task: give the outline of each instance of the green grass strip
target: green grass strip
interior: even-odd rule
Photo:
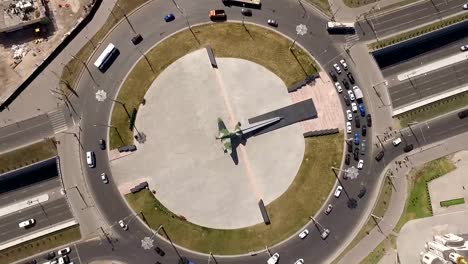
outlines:
[[[440,206],[443,207],[449,207],[455,205],[464,204],[465,202],[464,198],[456,198],[458,199],[454,199],[443,201],[440,202]]]
[[[11,151],[0,155],[0,173],[5,173],[12,170],[18,169],[22,167],[27,166],[40,161],[57,156],[57,150],[53,139],[49,139],[36,143],[32,144],[28,146]]]

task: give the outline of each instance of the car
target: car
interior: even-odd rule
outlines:
[[[336,198],[340,198],[339,197],[341,193],[343,188],[341,188],[343,187],[339,185],[336,189],[334,193],[334,195]]]
[[[139,34],[137,36],[136,34],[133,38],[132,36],[131,42],[135,45],[138,45],[143,39],[143,37]]]
[[[326,209],[325,212],[326,215],[329,215],[331,212],[333,208],[332,204],[329,204]]]
[[[351,110],[347,109],[349,110],[346,110],[347,118],[348,121],[352,121],[353,117]]]
[[[365,107],[363,103],[360,103],[359,106],[359,110],[362,117],[365,117],[366,116],[366,112]]]
[[[382,150],[375,156],[375,160],[378,161],[379,161],[383,158],[384,154],[384,151]]]
[[[355,118],[355,126],[356,128],[360,128],[361,124],[360,125],[360,120],[359,116],[356,115]]]
[[[165,256],[165,252],[160,248],[159,247],[155,247],[155,249],[154,249],[158,255],[162,256],[161,257]]]
[[[348,94],[351,101],[354,101],[355,99],[355,98],[354,94],[352,90],[348,90]]]
[[[213,9],[209,11],[209,16],[210,20],[215,21],[225,21],[227,18],[226,12],[222,9]]]
[[[87,151],[86,154],[86,159],[87,163],[90,168],[94,168],[95,166],[95,155],[93,151]]]
[[[345,79],[342,80],[343,86],[346,87],[344,88],[348,90],[350,87],[350,86],[349,82]]]
[[[52,260],[46,264],[58,264],[58,260],[57,259],[53,259],[55,260]]]
[[[33,259],[33,260],[28,261],[23,264],[37,264],[37,261]]]
[[[465,10],[468,10],[468,2],[467,4],[465,4],[461,7]]]
[[[357,112],[357,104],[354,102],[351,103],[351,108],[353,112]]]
[[[347,95],[343,95],[343,98],[345,102],[346,106],[350,106],[351,102],[348,96]]]
[[[59,264],[68,264],[70,261],[69,257],[66,255],[64,256],[62,256],[57,259],[58,263]]]
[[[25,228],[25,229],[29,228],[35,224],[35,219],[33,218],[26,220],[19,223],[19,228]]]
[[[302,259],[298,259],[298,260],[293,263],[295,264],[304,264],[304,260]]]
[[[118,222],[120,226],[123,230],[128,230],[128,225],[125,224],[123,220],[119,220]]]
[[[468,45],[464,45],[460,47],[460,49],[462,52],[467,51],[468,51]]]
[[[245,16],[252,16],[252,10],[250,9],[242,8],[241,10],[241,14]]]
[[[467,109],[465,110],[464,110],[460,112],[457,113],[457,116],[458,114],[459,119],[463,119],[467,117],[468,115],[468,109]]]
[[[165,23],[166,22],[170,22],[174,20],[175,18],[174,14],[171,13],[164,16]]]
[[[358,161],[359,159],[359,148],[357,147],[355,148],[354,149],[353,156],[355,161]]]
[[[327,238],[330,232],[330,230],[328,229],[324,229],[322,233],[321,234],[321,238],[324,240]]]
[[[371,114],[367,114],[367,119],[366,117],[367,122],[367,126],[370,127],[372,126],[372,119]]]
[[[350,154],[347,153],[345,156],[345,164],[348,165],[350,164]]]
[[[61,249],[57,251],[57,253],[59,256],[68,255],[71,251],[70,247],[66,247],[66,248]]]
[[[362,126],[361,132],[362,136],[366,136],[367,132],[367,127],[365,124],[363,125]]]
[[[275,253],[267,260],[267,264],[276,264],[278,261],[279,257],[279,253]]]
[[[359,145],[360,143],[360,135],[358,131],[356,134],[355,132],[354,139],[354,143],[355,145]]]
[[[278,27],[278,24],[276,20],[272,19],[268,19],[267,21],[268,25],[275,27]]]
[[[105,150],[106,148],[106,141],[104,139],[100,139],[98,142],[99,146],[101,150]]]
[[[102,172],[104,173],[101,173],[101,179],[104,184],[107,184],[109,181],[107,176],[106,173]]]
[[[309,231],[308,229],[304,229],[299,235],[299,238],[303,239],[308,236],[309,232]]]
[[[334,72],[333,71],[329,71],[329,74],[333,81],[336,82],[338,79]]]
[[[54,259],[56,255],[55,252],[52,251],[48,253],[44,258],[48,260]]]
[[[361,141],[361,149],[360,147],[361,151],[361,155],[365,155],[366,145],[366,141],[367,140],[363,139]]]
[[[346,131],[349,135],[352,131],[352,126],[351,122],[347,121],[349,122],[346,122]]]
[[[352,153],[353,151],[353,146],[351,142],[352,141],[347,141],[347,149],[349,153]]]
[[[413,145],[411,144],[407,145],[406,145],[403,150],[404,150],[405,153],[407,153],[413,150]]]
[[[341,70],[338,64],[334,63],[336,64],[333,64],[333,68],[335,69],[336,73],[341,74]]]
[[[366,193],[366,189],[363,185],[358,194],[359,199],[360,198],[363,198]]]
[[[340,63],[345,71],[349,70],[348,69],[348,66],[345,60],[343,58],[342,60],[341,58]]]
[[[339,82],[335,82],[335,86],[338,92],[338,93],[342,93],[342,88],[340,83]]]
[[[364,161],[361,159],[360,159],[357,165],[358,170],[359,169],[362,169],[363,167]]]
[[[392,141],[392,143],[395,147],[399,145],[402,141],[400,137],[397,138]]]
[[[355,80],[351,72],[347,72],[347,76],[351,84],[355,84]]]

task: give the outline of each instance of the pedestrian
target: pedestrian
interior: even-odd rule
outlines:
[[[465,186],[463,186],[463,190],[465,190]]]

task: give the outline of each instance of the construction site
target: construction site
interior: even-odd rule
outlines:
[[[86,15],[92,6],[94,0],[9,0],[0,2],[0,81],[3,85],[0,88],[0,101],[4,101],[10,94],[14,92],[49,55],[77,25]]]

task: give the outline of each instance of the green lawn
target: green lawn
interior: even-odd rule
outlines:
[[[79,226],[78,225],[38,238],[4,250],[0,251],[0,263],[12,263],[18,260],[23,259],[47,250],[79,240],[81,237]]]
[[[344,4],[349,7],[354,8],[378,2],[378,0],[343,0]]]
[[[57,155],[57,150],[54,141],[49,139],[21,148],[0,155],[0,173],[4,173],[13,170],[32,164],[39,161],[47,159],[53,157]]]
[[[272,223],[268,226],[262,223],[246,228],[230,230],[211,229],[193,224],[173,214],[156,200],[148,189],[135,194],[127,194],[126,198],[135,212],[143,212],[144,220],[155,230],[161,223],[176,244],[200,252],[218,254],[240,254],[262,249],[266,246],[271,246],[289,237],[309,221],[309,216],[314,215],[320,208],[329,194],[336,180],[330,168],[332,166],[339,166],[342,156],[343,133],[305,139],[306,146],[304,158],[297,176],[294,181],[284,194],[266,206]]]
[[[394,230],[398,233],[405,223],[411,220],[425,217],[432,216],[432,209],[430,199],[427,188],[427,183],[432,180],[448,173],[456,168],[456,167],[450,159],[445,157],[426,163],[423,167],[409,173],[409,189],[410,191],[406,202],[404,211],[397,225]]]
[[[418,108],[407,112],[395,117],[399,120],[401,127],[405,127],[410,123],[415,121],[422,122],[433,118],[456,110],[468,106],[468,92],[465,92],[458,94],[432,103]]]
[[[465,202],[464,198],[456,198],[458,199],[454,199],[443,201],[440,202],[440,206],[443,207],[449,207],[455,205],[464,204]]]
[[[155,79],[165,68],[178,59],[191,52],[210,45],[217,57],[230,57],[246,59],[262,65],[270,70],[282,79],[287,87],[296,83],[317,72],[312,59],[302,49],[294,49],[292,53],[288,47],[292,44],[289,40],[270,30],[252,25],[233,23],[226,23],[216,24],[211,24],[193,27],[193,31],[200,42],[199,45],[189,30],[180,32],[160,43],[149,52],[146,57],[151,64],[151,69],[146,59],[141,59],[129,74],[119,92],[118,100],[125,103],[129,112],[138,109],[148,89]],[[117,129],[110,129],[110,145],[111,149],[117,148],[123,145],[133,144],[133,132],[129,128],[129,118],[123,107],[119,105],[113,108],[111,123]]]
[[[392,194],[393,188],[389,180],[386,179],[382,190],[379,196],[376,204],[372,213],[373,214],[380,217],[384,216],[389,204],[390,199]],[[351,250],[366,236],[376,227],[376,221],[381,221],[376,219],[370,218],[367,222],[354,238],[350,244],[346,248],[332,263],[335,264],[339,262],[347,253],[347,252]]]
[[[317,8],[322,12],[328,16],[331,16],[330,4],[329,4],[328,0],[304,0],[307,2],[311,4]]]

